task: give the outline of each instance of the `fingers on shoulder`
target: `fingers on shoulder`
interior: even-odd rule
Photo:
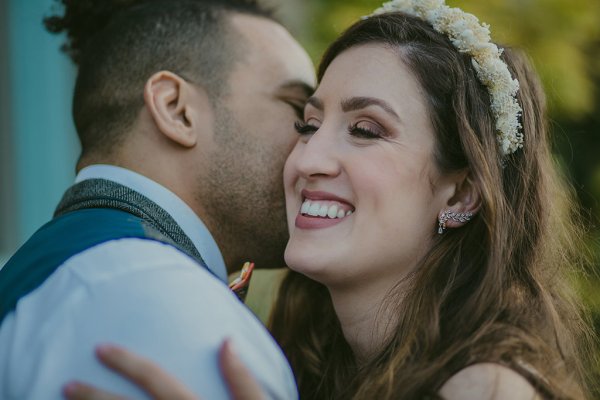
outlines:
[[[260,386],[253,376],[248,368],[244,365],[234,349],[231,340],[226,340],[221,347],[219,353],[219,362],[222,374],[227,383],[228,389],[232,399],[239,400],[261,400],[266,398]]]
[[[460,371],[451,377],[442,387],[439,394],[446,400],[530,400],[541,398],[537,395],[535,388],[521,375],[509,368],[493,363],[479,363],[468,367]]]
[[[154,399],[159,400],[196,400],[195,395],[182,383],[149,359],[145,358],[118,346],[110,345],[98,346],[96,350],[97,355],[104,364],[139,386]]]

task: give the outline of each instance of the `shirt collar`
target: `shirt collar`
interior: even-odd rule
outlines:
[[[98,164],[83,168],[76,176],[75,183],[90,179],[106,179],[128,187],[145,196],[164,209],[175,221],[192,241],[210,270],[224,282],[227,283],[227,274],[225,264],[221,253],[214,239],[207,228],[198,216],[185,202],[167,188],[148,178],[131,170],[111,165],[104,165]]]

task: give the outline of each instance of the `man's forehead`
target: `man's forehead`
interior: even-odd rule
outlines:
[[[313,64],[303,48],[281,24],[263,17],[243,15],[233,15],[231,20],[235,28],[242,37],[240,42],[241,48],[241,55],[234,68],[232,75],[232,81],[248,87],[260,87],[259,91],[273,95],[305,99],[313,93],[316,80]]]

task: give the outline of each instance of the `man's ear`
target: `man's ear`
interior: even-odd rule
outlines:
[[[444,218],[445,222],[445,228],[457,228],[466,224],[480,210],[481,204],[481,200],[479,188],[472,178],[470,172],[465,172],[457,176],[454,185],[454,192],[447,202],[446,208],[440,210],[439,217],[442,218],[442,215],[450,213],[457,218]]]
[[[197,102],[191,101],[197,96],[192,85],[176,74],[166,71],[160,71],[151,76],[147,81],[144,88],[144,98],[145,104],[157,127],[168,139],[184,147],[193,148],[198,141],[197,121],[196,117],[204,111],[196,109],[204,106],[204,102]]]

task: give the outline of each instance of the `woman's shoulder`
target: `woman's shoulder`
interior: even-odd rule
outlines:
[[[489,400],[524,400],[541,399],[532,385],[523,376],[511,369],[495,363],[477,363],[461,370],[451,377],[442,387],[439,394],[446,400],[463,400],[479,400],[484,399]]]

